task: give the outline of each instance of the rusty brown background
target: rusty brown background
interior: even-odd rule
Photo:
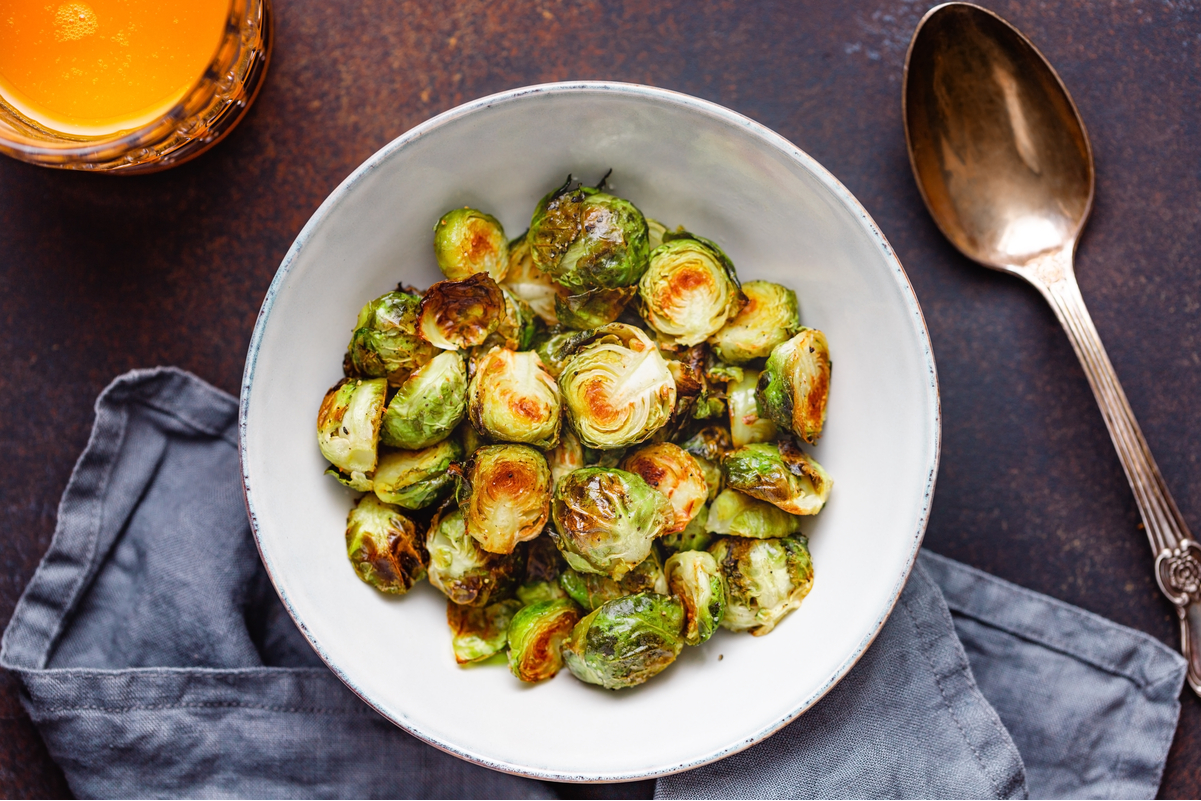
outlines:
[[[249,337],[264,291],[293,238],[324,197],[363,159],[408,128],[465,100],[525,84],[570,79],[614,79],[662,86],[722,103],[779,131],[830,169],[861,200],[893,243],[923,304],[939,367],[945,423],[941,474],[926,542],[931,549],[1176,643],[1172,611],[1155,589],[1137,511],[1080,368],[1051,313],[1032,289],[969,264],[941,238],[921,205],[906,162],[899,103],[901,68],[909,36],[929,3],[880,0],[586,2],[276,0],[277,46],[267,84],[242,126],[212,153],[165,174],[124,179],[44,170],[0,158],[0,621],[5,622],[52,536],[57,501],[91,427],[93,399],[112,377],[131,368],[173,363],[237,394]],[[1127,393],[1186,519],[1201,534],[1201,68],[1201,14],[1193,2],[1074,0],[1020,2],[984,2],[1020,27],[1054,63],[1078,103],[1092,137],[1099,180],[1095,210],[1079,252],[1079,281]],[[0,674],[0,794],[9,797],[63,796],[70,792],[20,706],[15,679]],[[1166,798],[1201,796],[1201,702],[1187,694],[1161,792]],[[645,783],[621,788],[623,793],[648,793]]]

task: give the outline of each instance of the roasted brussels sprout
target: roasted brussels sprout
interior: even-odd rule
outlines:
[[[797,335],[774,348],[758,381],[757,394],[759,409],[779,425],[791,431],[807,443],[814,444],[820,436],[825,419],[830,382],[831,366],[826,338],[820,330],[802,327]]]
[[[481,211],[465,207],[448,211],[435,226],[434,249],[438,265],[447,278],[453,281],[460,281],[479,273],[486,273],[498,282],[504,279],[509,263],[508,243],[501,224],[497,219]]]
[[[748,539],[737,537],[721,537],[708,549],[720,566],[726,582],[728,606],[720,625],[733,631],[748,631],[757,636],[768,634],[784,616],[799,606],[812,587],[814,572],[805,537],[798,535],[775,539]]]
[[[582,344],[590,340],[592,332],[585,332],[568,329],[558,328],[550,332],[546,337],[537,344],[535,349],[547,370],[553,377],[558,378],[567,362],[575,353]]]
[[[571,472],[585,466],[583,448],[575,434],[568,429],[562,431],[558,445],[547,453],[547,459],[554,484]]]
[[[670,344],[692,346],[704,341],[722,328],[730,318],[737,314],[744,301],[732,264],[716,246],[706,240],[682,236],[672,239],[659,247],[651,254],[648,268],[639,281],[639,293],[642,300],[642,314],[647,323]]]
[[[419,541],[414,524],[395,507],[381,502],[372,493],[363,496],[347,518],[346,543],[349,558],[358,576],[379,591],[391,594],[403,594],[426,576],[425,553]]]
[[[447,438],[464,417],[467,404],[467,376],[464,358],[459,352],[442,352],[411,374],[393,396],[383,414],[380,438],[384,444],[409,450],[422,449]]]
[[[320,407],[317,422],[318,445],[323,456],[351,481],[361,481],[375,469],[380,428],[386,394],[387,382],[384,378],[372,379],[344,379],[328,391]]]
[[[668,594],[668,585],[658,553],[652,548],[649,556],[618,581],[603,575],[578,572],[570,568],[565,569],[559,577],[559,585],[569,596],[587,611],[591,611],[609,601],[639,592],[649,591],[664,594]]]
[[[552,448],[558,441],[562,417],[562,409],[558,385],[546,370],[536,352],[530,351],[519,352],[498,348],[494,348],[477,360],[468,391],[469,401],[468,409],[472,423],[482,432],[496,440],[529,444],[541,448]]]
[[[458,500],[465,519],[467,532],[486,550],[492,553],[508,554],[512,552],[518,543],[534,539],[542,530],[548,518],[551,495],[551,475],[544,457],[534,449],[524,445],[500,444],[481,448],[470,457],[458,495]]]
[[[621,468],[642,477],[649,485],[665,495],[671,504],[675,520],[663,532],[667,534],[683,531],[704,505],[708,496],[708,485],[700,466],[692,456],[677,445],[668,442],[645,446],[625,457],[621,463]]]
[[[797,515],[814,515],[821,510],[829,496],[833,481],[816,461],[796,447],[786,444],[781,448],[775,445],[759,443],[745,446],[734,450],[723,459],[722,468],[726,486],[775,505],[786,512]]]
[[[554,282],[552,278],[534,265],[528,237],[524,234],[509,244],[510,258],[504,286],[518,298],[526,302],[539,317],[550,326],[558,325],[559,321],[555,309],[556,297],[565,297],[570,294],[570,290]]]
[[[594,188],[578,186],[570,178],[565,185],[544,197],[535,209],[527,236],[530,240],[534,264],[561,284],[577,292],[600,288],[613,288],[635,285],[646,269],[648,232],[645,219],[633,204]]]
[[[567,362],[558,379],[570,421],[583,444],[600,449],[616,449],[644,441],[671,418],[676,399],[674,379],[658,349],[642,331],[626,324],[614,323],[592,331],[588,339]]]
[[[634,287],[619,287],[610,289],[597,289],[578,294],[557,297],[555,301],[556,315],[560,324],[569,328],[581,330],[589,330],[615,321],[638,290]]]
[[[426,537],[426,547],[429,554],[428,571],[431,583],[455,603],[466,606],[481,607],[506,598],[510,595],[523,571],[523,553],[519,550],[507,555],[486,552],[466,531],[464,516],[459,509],[445,509],[432,520]]]
[[[374,475],[373,490],[380,500],[412,510],[418,510],[431,506],[446,496],[454,485],[454,477],[449,471],[451,464],[461,458],[463,453],[459,444],[450,438],[429,447],[419,450],[400,450],[381,453]]]
[[[728,391],[730,430],[733,446],[738,447],[752,443],[769,442],[776,437],[776,425],[771,419],[760,415],[756,392],[759,373],[752,370],[744,370],[743,379],[730,383]]]
[[[664,224],[651,218],[646,218],[648,230],[648,247],[651,252],[663,243],[665,235],[668,229]]]
[[[419,320],[421,297],[417,292],[397,290],[386,294],[366,304],[359,314],[344,362],[345,373],[349,376],[372,377],[386,377],[393,386],[401,384],[411,372],[429,361],[438,352],[435,347],[420,337]]]
[[[681,443],[681,447],[692,455],[699,465],[708,485],[708,499],[711,501],[716,498],[722,487],[723,479],[720,466],[721,458],[733,448],[729,432],[720,426],[710,425],[702,428],[687,440]]]
[[[715,537],[707,531],[707,523],[710,512],[707,508],[702,508],[699,512],[682,532],[664,535],[658,539],[658,543],[663,553],[669,556],[682,551],[697,550],[706,550]]]
[[[684,644],[685,611],[682,603],[676,597],[650,592],[644,592],[607,602],[579,621],[562,649],[563,660],[575,678],[610,689],[619,689],[641,684],[660,672],[674,661]]]
[[[494,280],[484,272],[461,281],[441,281],[431,286],[421,300],[419,330],[423,338],[439,348],[450,350],[462,349],[482,344],[492,332],[496,331],[506,311],[504,295]]]
[[[562,598],[554,600],[547,600],[525,606],[514,617],[509,627],[508,637],[510,648],[508,660],[511,673],[523,681],[536,682],[551,678],[564,666],[560,648],[569,637],[580,616],[578,608],[570,599]]]
[[[527,350],[534,344],[541,322],[528,304],[513,294],[509,289],[502,287],[505,304],[505,312],[495,331],[486,338],[481,348],[501,347],[517,351]]]
[[[568,474],[555,488],[552,511],[555,526],[551,533],[568,564],[578,571],[604,574],[618,580],[648,557],[653,541],[674,519],[673,509],[666,496],[651,487],[639,476],[619,469],[595,467],[587,467]]]
[[[760,280],[743,283],[742,288],[747,303],[709,340],[717,357],[728,364],[743,364],[752,360],[768,357],[773,349],[796,334],[800,327],[797,299],[793,291],[775,283]]]
[[[689,645],[700,645],[709,639],[723,619],[726,606],[726,592],[724,576],[715,558],[705,551],[688,550],[676,554],[669,558],[665,567],[671,594],[679,598],[685,609],[687,622],[684,634],[685,643]]]
[[[710,506],[705,528],[712,533],[759,539],[783,537],[800,532],[800,518],[764,501],[756,499],[736,490],[726,488]]]
[[[508,642],[508,632],[511,622],[523,605],[519,600],[511,599],[490,604],[484,607],[463,606],[447,600],[447,620],[452,633],[452,648],[457,664],[465,664],[485,660],[502,651]]]

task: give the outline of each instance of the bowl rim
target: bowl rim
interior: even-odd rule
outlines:
[[[247,355],[239,398],[238,445],[244,502],[260,558],[276,592],[292,620],[325,665],[364,703],[406,732],[447,753],[494,770],[535,779],[575,783],[605,783],[644,780],[686,771],[723,759],[763,741],[810,709],[842,680],[876,639],[895,607],[911,573],[928,524],[941,454],[941,398],[929,331],[914,289],[897,255],[866,209],[832,173],[801,149],[766,126],[718,104],[675,91],[645,85],[610,81],[568,81],[531,85],[503,91],[463,103],[418,124],[380,148],[355,169],[327,196],[303,227],[285,255],[267,291],[257,317]],[[599,94],[647,99],[701,113],[740,128],[799,164],[859,217],[859,221],[893,267],[892,274],[921,332],[928,381],[933,397],[933,417],[929,443],[932,452],[921,509],[915,524],[910,552],[892,590],[892,598],[867,635],[827,681],[786,714],[754,734],[699,757],[676,764],[634,771],[576,774],[541,769],[489,757],[429,735],[411,720],[395,718],[372,701],[334,661],[304,624],[276,578],[276,573],[263,547],[247,461],[248,407],[260,348],[273,305],[296,260],[311,236],[363,177],[400,150],[449,123],[495,105],[508,104],[532,95]]]

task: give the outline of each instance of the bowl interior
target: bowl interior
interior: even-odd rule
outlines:
[[[767,736],[826,693],[870,643],[896,601],[924,531],[938,458],[938,397],[933,361],[920,309],[899,263],[866,213],[841,185],[805,154],[765,128],[712,104],[664,91],[621,85],[574,84],[519,90],[469,104],[418,127],[377,153],[328,199],[299,236],[269,291],[252,342],[242,397],[242,456],[247,498],[262,555],[281,598],[321,656],[362,698],[401,726],[444,749],[503,770],[567,780],[610,780],[663,774],[719,758]],[[702,647],[688,648],[665,673],[638,689],[609,692],[580,683],[565,673],[539,686],[524,686],[502,666],[455,667],[442,596],[425,582],[402,599],[386,598],[358,580],[346,558],[343,533],[353,495],[327,477],[315,441],[315,416],[324,391],[339,379],[342,356],[359,306],[403,281],[424,288],[441,277],[432,254],[432,227],[444,210],[466,204],[492,212],[512,237],[526,229],[535,202],[572,172],[592,183],[612,167],[611,189],[671,227],[680,225],[719,242],[731,257],[742,280],[770,279],[797,290],[803,323],[827,332],[834,366],[827,428],[814,454],[836,481],[827,507],[806,525],[817,577],[805,603],[765,638],[721,631]]]

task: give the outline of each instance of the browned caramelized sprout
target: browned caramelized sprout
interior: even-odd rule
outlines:
[[[742,364],[757,359],[768,357],[773,349],[796,334],[800,327],[797,299],[794,292],[778,284],[766,281],[750,281],[741,286],[747,301],[740,311],[721,329],[710,338],[716,356],[723,361],[732,364]]]
[[[466,207],[448,211],[435,226],[434,250],[440,268],[447,278],[453,281],[459,281],[480,273],[487,273],[497,282],[503,280],[509,263],[508,243],[500,222],[490,215],[474,209]]]
[[[708,496],[708,485],[700,466],[693,457],[679,446],[669,442],[645,446],[626,456],[620,464],[622,469],[638,475],[652,487],[666,496],[671,504],[675,519],[663,532],[667,534],[683,531],[704,505]]]
[[[825,419],[830,383],[831,365],[826,338],[820,330],[802,327],[796,336],[774,348],[758,380],[757,395],[759,409],[779,425],[791,431],[807,443],[814,444],[820,436]]]
[[[689,346],[698,344],[719,331],[741,308],[744,301],[732,264],[722,251],[712,242],[686,234],[668,235],[668,241],[651,253],[648,268],[639,283],[643,318],[668,343]]]
[[[447,350],[463,349],[482,344],[492,332],[496,331],[506,311],[504,295],[495,281],[485,273],[479,273],[461,281],[443,281],[436,283],[427,290],[420,304],[420,335],[434,346]]]
[[[548,519],[551,496],[551,475],[545,459],[537,450],[523,445],[501,444],[481,448],[470,457],[459,494],[459,503],[464,516],[467,531],[487,552],[505,554],[512,553],[518,543],[534,539],[543,529]]]
[[[349,515],[346,533],[346,545],[349,558],[358,576],[379,591],[392,594],[403,594],[426,576],[425,553],[417,535],[414,523],[393,506],[383,503],[370,493],[363,496]]]
[[[447,600],[447,618],[452,634],[452,648],[457,664],[465,664],[482,661],[499,653],[506,647],[508,629],[515,615],[522,607],[522,603],[514,598],[490,604],[484,607],[463,606]]]
[[[510,648],[508,660],[511,672],[524,682],[536,682],[551,678],[563,667],[561,647],[580,618],[578,606],[568,598],[541,601],[525,607],[516,614],[509,627],[508,637]]]
[[[833,481],[820,465],[788,440],[782,440],[779,446],[761,443],[744,446],[728,453],[721,464],[727,487],[774,505],[784,511],[794,515],[815,515],[822,509],[829,496]]]
[[[477,360],[475,371],[468,388],[470,421],[483,433],[496,440],[529,444],[539,448],[552,448],[558,441],[562,417],[562,409],[558,385],[545,368],[535,351],[517,352],[499,348],[494,348]]]
[[[386,378],[372,379],[345,379],[328,391],[319,410],[317,422],[318,443],[322,454],[348,480],[363,482],[375,468],[377,460],[377,449],[387,387]]]
[[[727,607],[720,625],[735,632],[748,631],[757,637],[769,633],[783,617],[799,606],[812,587],[814,572],[805,537],[798,535],[774,539],[748,539],[737,537],[722,537],[708,548],[722,570],[727,590]]]
[[[388,293],[366,304],[360,311],[344,362],[344,371],[348,376],[367,377],[386,377],[393,386],[399,386],[410,373],[429,361],[438,351],[421,337],[418,332],[421,295],[414,290],[400,289]]]
[[[442,510],[431,522],[426,539],[426,548],[429,555],[428,572],[431,583],[458,605],[481,607],[510,596],[523,573],[524,553],[519,549],[508,555],[491,553],[483,549],[476,540],[467,533],[463,514],[458,508],[449,507]]]

